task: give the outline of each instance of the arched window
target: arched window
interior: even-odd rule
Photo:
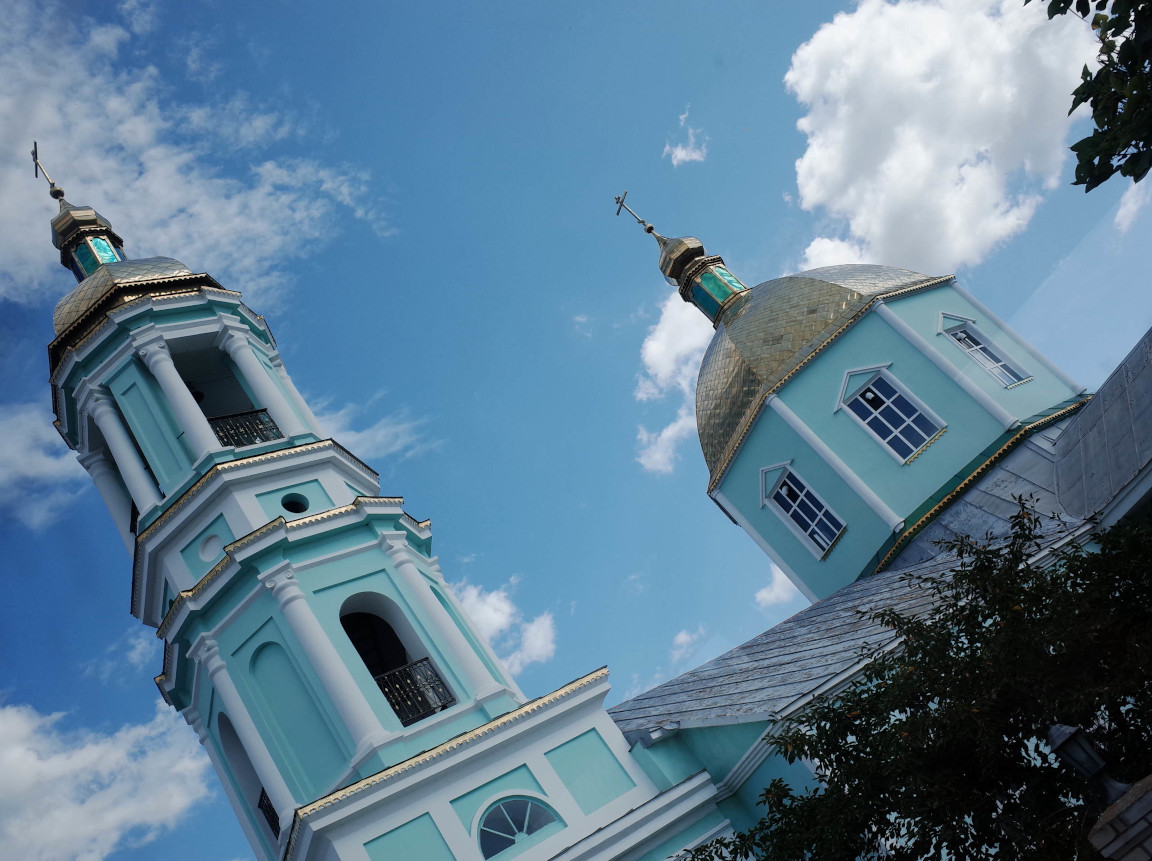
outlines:
[[[506,798],[492,806],[482,818],[479,830],[479,843],[483,857],[488,860],[516,846],[536,843],[551,833],[562,828],[563,824],[552,810],[537,800],[520,797]]]
[[[363,662],[403,726],[407,726],[453,705],[456,699],[426,654],[412,654],[412,649],[423,649],[407,621],[400,617],[399,623],[406,636],[404,640],[390,622],[375,612],[369,612],[372,596],[357,596],[346,603],[340,618],[342,626]],[[381,605],[380,610],[391,609]]]

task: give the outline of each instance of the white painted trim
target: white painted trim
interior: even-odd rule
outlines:
[[[952,286],[955,291],[970,303],[991,322],[1010,335],[1016,342],[1062,382],[1073,390],[1074,394],[1080,394],[1086,391],[1086,387],[1079,384],[1065,373],[1029,342],[968,291],[958,281],[953,281]]]
[[[966,360],[982,370],[990,376],[999,387],[1006,389],[1014,388],[1032,379],[1032,375],[1024,370],[1021,365],[1005,352],[1002,346],[992,339],[979,327],[975,321],[957,318],[953,315],[946,315],[942,313],[941,317],[946,316],[959,322],[941,329],[937,334],[943,337],[965,356]],[[1012,383],[1006,384],[996,376],[994,372],[975,358],[972,353],[951,336],[951,331],[961,329],[972,333],[987,347],[993,352],[997,350],[1004,354],[1006,358],[1002,359],[1020,379]]]
[[[873,311],[954,382],[994,418],[1007,430],[1019,423],[1016,417],[997,403],[994,399],[949,361],[924,338],[887,306],[881,298],[873,304]]]
[[[898,463],[902,465],[907,464],[929,445],[934,438],[947,428],[947,423],[916,396],[887,369],[878,372],[859,388],[853,389],[851,397],[844,396],[842,401],[845,405],[859,396],[861,390],[882,376],[899,394],[907,399],[919,412],[933,421],[939,429],[933,437],[926,440],[924,444],[906,457],[901,457],[886,441],[881,439],[852,409],[846,409],[845,413],[872,439]]]
[[[793,570],[775,550],[752,525],[743,514],[732,506],[730,501],[719,489],[711,494],[727,511],[731,512],[733,518],[737,523],[754,541],[769,558],[788,578],[793,584],[810,602],[814,603],[820,599]]]
[[[962,325],[967,323],[972,324],[976,323],[976,319],[952,313],[941,311],[938,316],[937,335],[941,335],[945,333],[948,328],[954,328],[957,324]],[[956,323],[945,325],[945,318],[956,321]]]
[[[478,836],[478,831],[482,818],[492,806],[504,799],[522,797],[537,801],[544,806],[555,812],[558,820],[567,828],[569,824],[555,809],[556,805],[553,799],[535,791],[522,789],[512,790],[503,789],[492,793],[480,804],[469,826],[467,826],[469,835],[475,840]]]
[[[865,367],[854,368],[845,371],[833,411],[835,413],[845,406],[847,392],[850,379],[857,376],[868,375],[874,375],[878,372],[886,370],[891,367],[891,362]]]
[[[772,394],[767,401],[768,406],[782,418],[825,462],[880,518],[893,531],[900,527],[903,521],[853,470],[788,407],[778,395]]]
[[[767,507],[774,512],[781,521],[813,555],[816,559],[821,561],[829,555],[847,528],[847,520],[834,511],[813,488],[811,484],[790,466],[782,465],[777,467],[780,471],[771,491],[764,491],[764,481],[766,474],[771,468],[761,469],[761,508]],[[827,512],[831,513],[842,525],[840,530],[826,549],[821,550],[812,537],[801,529],[799,525],[781,509],[780,505],[772,498],[784,479],[789,474],[794,476]]]

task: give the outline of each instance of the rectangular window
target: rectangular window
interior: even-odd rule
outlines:
[[[814,545],[821,555],[825,554],[844,530],[844,524],[806,485],[797,475],[789,470],[784,475],[771,493],[771,500],[784,516],[791,520]]]
[[[983,338],[970,326],[959,326],[946,331],[974,361],[994,376],[1003,386],[1008,387],[1024,381],[1024,375],[1002,359],[985,343]]]
[[[898,389],[884,374],[879,374],[845,404],[861,422],[902,461],[907,461],[930,441],[942,429],[942,425],[919,409],[906,394]]]

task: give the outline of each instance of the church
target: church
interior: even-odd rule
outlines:
[[[660,272],[716,327],[696,386],[698,431],[716,512],[741,528],[815,604],[730,652],[607,710],[608,670],[601,667],[544,696],[528,700],[456,601],[433,552],[430,525],[406,514],[401,497],[382,497],[376,472],[325,432],[293,384],[266,319],[245,305],[239,291],[168,257],[130,259],[110,221],[49,185],[60,210],[51,223],[54,246],[78,283],[56,306],[49,354],[55,425],[93,479],[132,558],[131,612],[165,643],[158,691],[198,734],[256,857],[262,861],[476,861],[480,859],[656,861],[756,822],[759,791],[777,776],[802,785],[812,772],[775,756],[769,743],[774,722],[851,680],[861,667],[860,647],[882,648],[886,634],[856,611],[881,606],[916,606],[901,575],[947,565],[932,542],[958,534],[1003,534],[1021,493],[1062,518],[1046,541],[1074,541],[1145,503],[1152,485],[1152,337],[1146,335],[1093,397],[949,277],[873,265],[838,265],[747,286],[694,237],[667,239],[637,218],[658,243]]]

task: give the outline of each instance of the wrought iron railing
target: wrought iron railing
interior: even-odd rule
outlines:
[[[239,447],[277,440],[283,438],[283,434],[265,410],[261,409],[208,419],[221,445]]]
[[[265,790],[262,787],[257,806],[259,810],[264,816],[275,838],[279,840],[280,832],[280,826],[278,817],[276,811]]]
[[[427,658],[423,658],[407,665],[375,677],[376,682],[403,725],[407,726],[446,708],[455,703],[455,699]]]

